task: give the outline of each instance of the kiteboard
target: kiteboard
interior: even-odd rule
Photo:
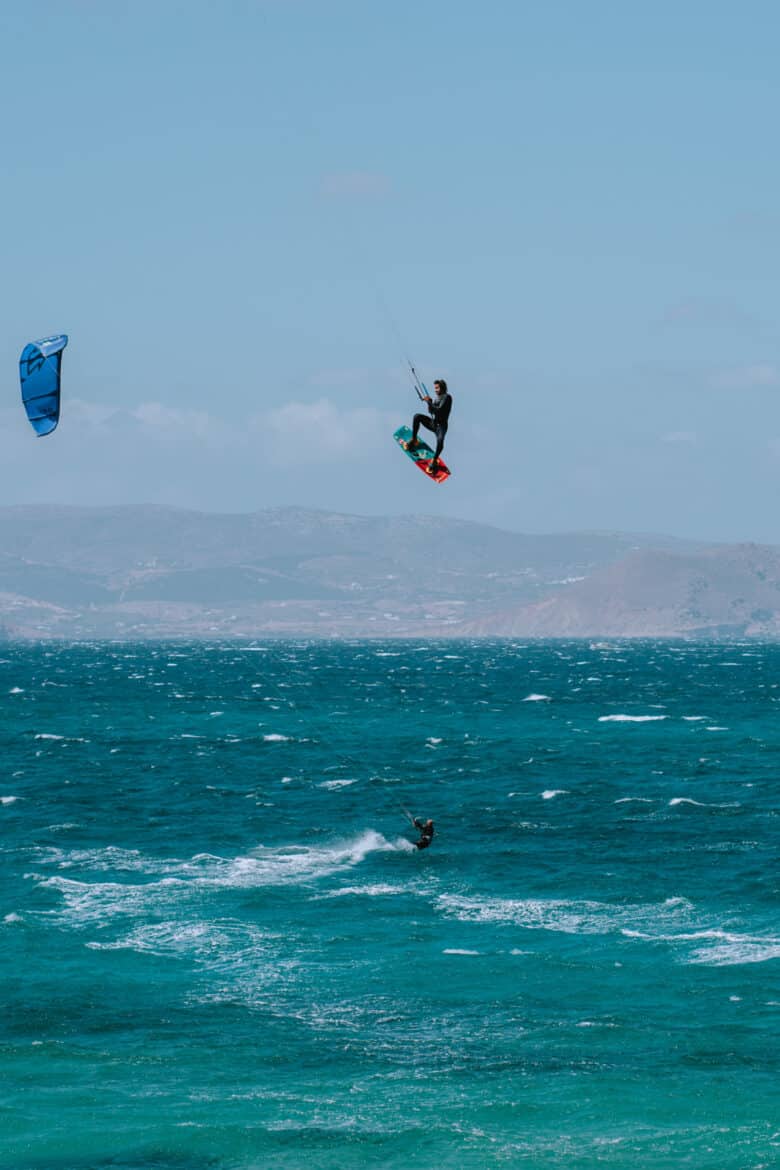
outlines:
[[[430,465],[435,453],[426,443],[419,439],[416,446],[410,450],[406,450],[402,444],[412,439],[412,430],[407,426],[402,426],[394,432],[394,438],[401,448],[426,475],[436,483],[442,483],[451,475],[450,471],[440,458],[438,462],[438,467],[435,472],[431,472]]]

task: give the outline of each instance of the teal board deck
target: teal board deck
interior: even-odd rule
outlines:
[[[412,430],[407,426],[402,426],[395,431],[393,437],[408,457],[432,480],[437,483],[444,482],[452,473],[440,458],[437,471],[432,473],[430,469],[430,463],[434,456],[433,450],[423,441],[418,438],[418,445],[410,452],[401,445],[412,438]]]

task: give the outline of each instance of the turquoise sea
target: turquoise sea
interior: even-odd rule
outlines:
[[[0,647],[2,757],[0,835],[0,1165],[19,1170],[235,1170],[389,1167],[697,1168],[755,1170],[780,1165],[780,925],[778,918],[780,647],[750,644],[412,643],[15,646]],[[437,822],[433,846],[418,853],[400,805]]]

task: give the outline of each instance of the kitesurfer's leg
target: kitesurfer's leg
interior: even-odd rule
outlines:
[[[419,413],[414,416],[413,421],[412,445],[417,444],[420,426],[424,426],[429,429],[430,423],[429,418],[423,414]]]
[[[416,414],[413,419],[412,437],[404,445],[407,450],[412,449],[418,445],[418,433],[421,425],[433,431],[434,427],[428,416],[423,414]]]
[[[448,429],[439,427],[435,430],[437,441],[434,455],[430,465],[430,469],[436,471],[438,467],[439,458],[443,448],[445,437]]]

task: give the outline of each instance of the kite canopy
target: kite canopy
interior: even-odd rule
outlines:
[[[38,436],[45,436],[54,431],[58,424],[60,411],[60,383],[62,352],[69,341],[65,334],[48,337],[28,344],[23,349],[20,359],[20,372],[22,401],[30,423]]]

